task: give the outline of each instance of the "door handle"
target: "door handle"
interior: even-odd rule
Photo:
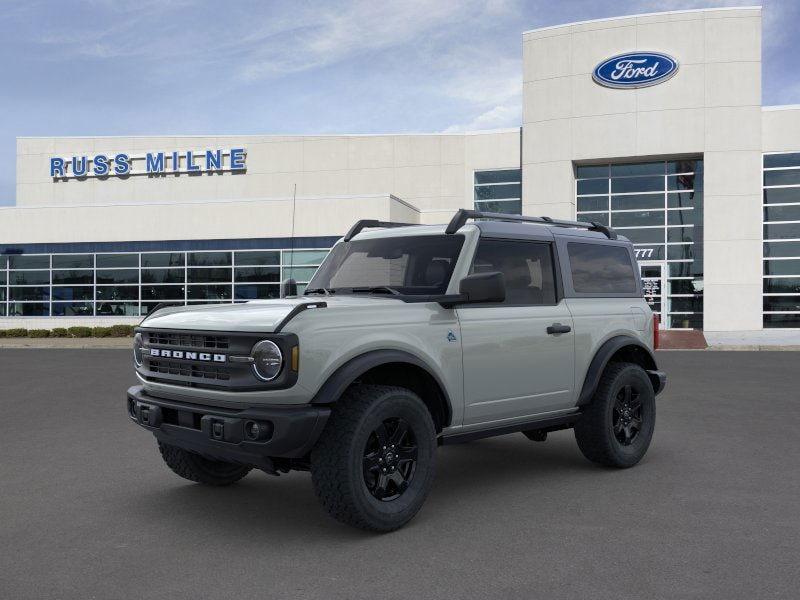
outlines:
[[[571,331],[571,327],[567,325],[563,325],[559,323],[555,323],[546,328],[546,333],[552,335],[557,334],[568,333]]]

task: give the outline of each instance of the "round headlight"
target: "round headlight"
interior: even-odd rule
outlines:
[[[142,359],[143,351],[143,339],[141,333],[136,333],[134,338],[133,349],[133,355],[134,361],[137,367],[141,367],[143,363]]]
[[[280,348],[273,342],[268,340],[264,340],[259,342],[254,346],[251,354],[254,360],[253,365],[254,372],[258,378],[264,381],[270,381],[276,378],[280,373],[283,363],[283,357]]]

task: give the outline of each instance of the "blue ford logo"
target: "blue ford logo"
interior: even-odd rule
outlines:
[[[672,77],[678,71],[678,64],[675,59],[665,54],[650,52],[636,52],[618,55],[610,58],[601,63],[594,69],[593,78],[600,85],[613,88],[639,88],[655,85]]]

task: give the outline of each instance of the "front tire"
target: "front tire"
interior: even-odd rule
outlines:
[[[435,469],[436,431],[428,409],[417,395],[405,388],[379,385],[360,385],[350,388],[336,404],[323,432],[311,454],[311,474],[315,493],[329,514],[338,521],[366,530],[384,532],[395,530],[407,523],[421,508],[432,485]]]
[[[655,394],[647,373],[638,365],[630,363],[612,363],[606,368],[593,399],[574,428],[574,434],[581,452],[589,460],[602,465],[619,468],[628,468],[638,463],[649,448],[655,426]]]
[[[212,460],[178,447],[158,442],[159,450],[164,461],[171,470],[185,479],[199,483],[214,486],[225,486],[230,485],[238,481],[248,474],[251,468],[246,466],[220,461]]]

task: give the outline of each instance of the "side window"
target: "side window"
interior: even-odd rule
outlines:
[[[478,273],[499,271],[504,275],[506,290],[505,304],[520,305],[547,305],[556,303],[552,249],[551,244],[542,242],[511,241],[488,239],[481,239],[479,244],[472,268],[472,273]]]
[[[574,290],[578,293],[620,294],[629,295],[637,292],[637,282],[629,251],[626,247],[604,244],[581,243],[569,242],[568,251]]]

